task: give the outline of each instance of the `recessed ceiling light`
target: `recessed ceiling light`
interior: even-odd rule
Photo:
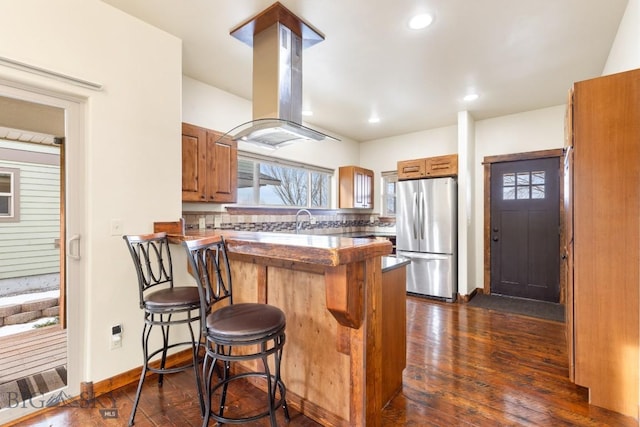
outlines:
[[[302,110],[301,114],[304,116],[312,116],[313,114],[314,113],[310,110]]]
[[[429,26],[433,21],[433,15],[426,13],[413,16],[409,22],[409,28],[416,30],[423,29]]]
[[[374,123],[378,123],[380,122],[380,118],[376,116],[373,116],[368,119],[368,122],[373,124]]]
[[[473,101],[478,99],[479,97],[479,95],[474,93],[470,94],[469,94],[465,96],[464,96],[463,100],[466,101]]]

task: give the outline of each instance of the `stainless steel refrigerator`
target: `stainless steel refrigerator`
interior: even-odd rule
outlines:
[[[407,268],[407,292],[454,301],[457,293],[457,190],[455,178],[446,177],[404,181],[398,181],[397,188],[396,247],[398,255],[408,258],[412,261]]]

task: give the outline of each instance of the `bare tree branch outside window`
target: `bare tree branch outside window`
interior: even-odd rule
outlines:
[[[311,173],[311,206],[316,207],[323,207],[328,206],[328,197],[329,179],[327,175],[313,172],[315,173]]]
[[[307,206],[308,177],[307,172],[302,170],[274,165],[261,164],[261,172],[279,180],[281,184],[271,186],[271,189],[277,194],[284,205],[297,206]]]
[[[329,207],[331,195],[331,173],[300,167],[278,164],[250,159],[238,158],[238,203],[243,204],[267,206],[323,207]]]

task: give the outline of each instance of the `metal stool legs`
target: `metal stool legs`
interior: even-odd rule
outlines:
[[[199,370],[199,360],[200,338],[195,335],[193,330],[192,323],[195,319],[187,318],[182,322],[187,324],[190,335],[191,342],[185,342],[169,344],[169,338],[170,326],[177,323],[171,321],[171,314],[168,314],[166,321],[163,314],[148,314],[143,328],[142,337],[142,344],[144,361],[128,425],[133,426],[142,389],[148,372],[153,372],[158,373],[158,383],[161,388],[163,384],[164,374],[179,372],[192,367],[196,379],[201,415],[204,416],[205,412],[205,404],[202,392],[202,383]],[[192,348],[192,362],[190,365],[171,368],[166,368],[167,351],[171,348],[185,344],[190,344]],[[162,333],[162,347],[149,354],[149,339],[154,326],[160,326]],[[160,365],[157,369],[150,366],[151,359],[161,353]],[[155,320],[155,315],[159,316],[159,320]]]
[[[260,352],[248,355],[231,355],[232,347],[224,345],[209,343],[214,346],[215,351],[208,350],[203,361],[203,376],[205,399],[205,414],[202,427],[207,427],[211,417],[220,424],[250,422],[268,416],[272,427],[277,427],[276,416],[276,411],[279,407],[283,408],[285,419],[289,421],[290,417],[286,400],[286,388],[280,376],[281,359],[285,337],[284,330],[270,339],[273,343],[272,349],[267,348],[268,342],[260,342]],[[258,377],[266,379],[267,399],[268,408],[264,411],[255,415],[242,418],[231,418],[224,416],[228,385],[233,381],[248,377]],[[257,358],[261,359],[265,372],[247,372],[231,375],[231,362],[243,360],[253,360]],[[221,362],[222,373],[218,382],[212,385],[213,375],[218,361]],[[211,410],[213,395],[218,389],[222,389],[216,412]],[[268,362],[268,357],[274,354],[274,371],[272,374]],[[279,391],[279,399],[276,398]]]

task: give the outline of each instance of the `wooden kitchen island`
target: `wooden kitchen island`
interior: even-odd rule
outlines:
[[[287,318],[286,339],[282,362],[282,376],[286,386],[288,404],[323,425],[336,426],[381,426],[381,410],[402,387],[402,374],[406,360],[406,314],[405,269],[406,261],[386,256],[393,248],[387,239],[347,238],[330,236],[243,232],[213,230],[184,232],[183,221],[173,223],[154,223],[154,231],[167,231],[173,243],[220,233],[226,238],[232,271],[235,302],[261,302],[271,304],[283,310]]]

